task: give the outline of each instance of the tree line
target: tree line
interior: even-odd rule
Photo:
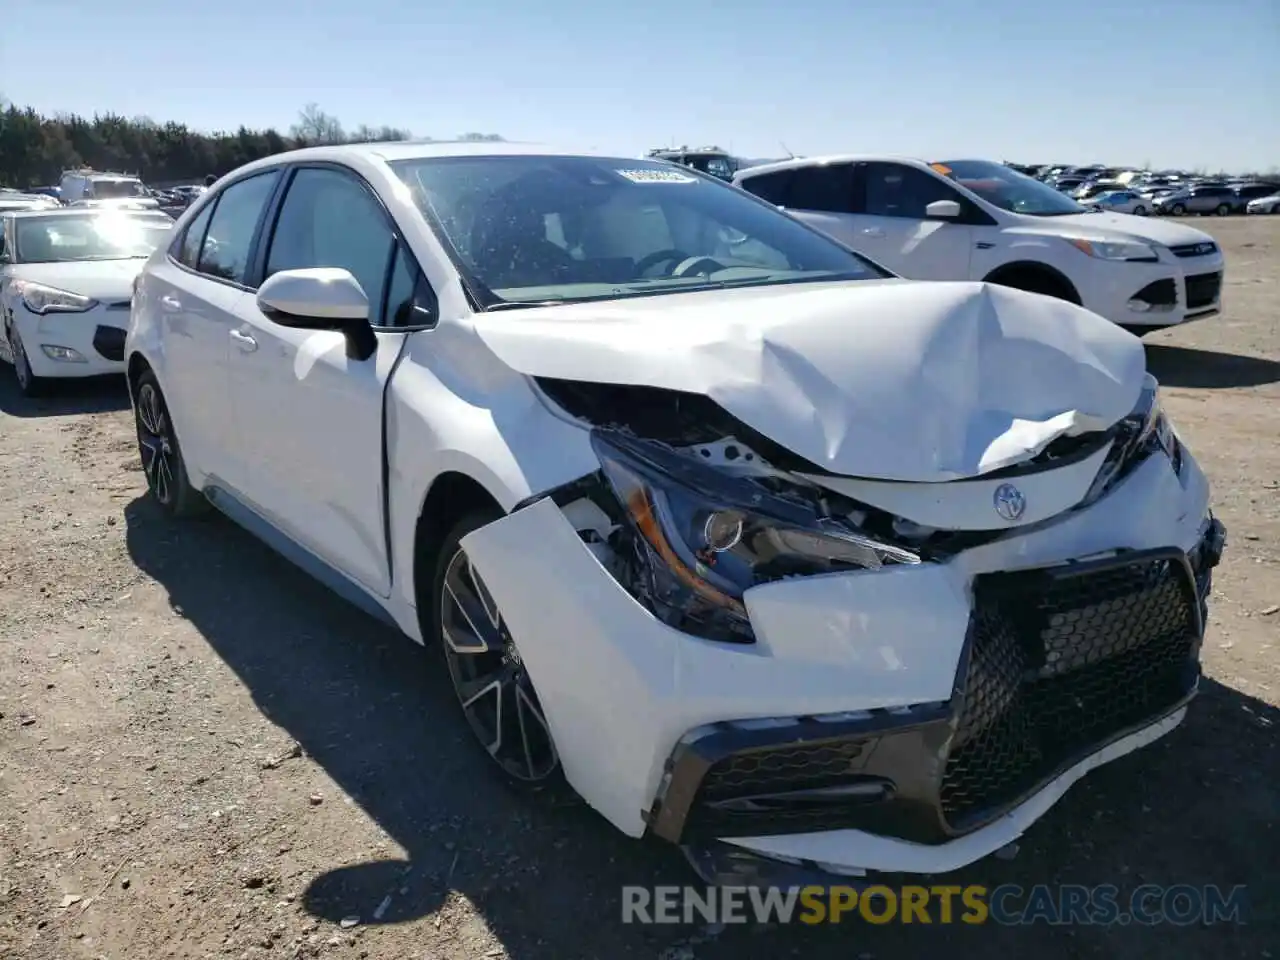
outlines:
[[[239,128],[235,131],[201,132],[176,122],[159,123],[147,117],[128,118],[110,113],[96,114],[91,118],[70,114],[46,116],[29,107],[0,103],[0,186],[23,188],[58,184],[62,171],[82,166],[137,174],[146,182],[197,181],[209,174],[220,176],[245,163],[301,146],[416,139],[408,130],[388,126],[374,127],[363,124],[348,131],[337,118],[312,103],[304,107],[289,130]],[[463,140],[503,140],[499,134],[462,133]]]

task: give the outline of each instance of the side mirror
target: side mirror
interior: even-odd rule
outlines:
[[[959,202],[952,200],[937,200],[928,204],[925,209],[926,217],[930,219],[949,220],[957,219],[961,216],[962,210]]]
[[[369,304],[365,293],[355,277],[344,268],[320,267],[280,271],[267,278],[259,288],[256,298],[258,307],[267,318],[279,325],[299,329],[342,331],[347,342],[347,355],[353,359],[365,360],[376,351],[377,341],[369,321]]]

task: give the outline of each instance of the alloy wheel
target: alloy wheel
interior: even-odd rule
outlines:
[[[175,461],[176,457],[169,418],[157,388],[151,383],[144,383],[139,389],[136,414],[137,430],[143,468],[149,486],[157,501],[166,507],[172,504],[175,493]]]
[[[530,678],[500,611],[462,549],[456,550],[443,575],[440,600],[441,634],[450,676],[469,726],[490,755],[510,777],[525,782],[541,782],[555,772],[559,764],[551,733]]]

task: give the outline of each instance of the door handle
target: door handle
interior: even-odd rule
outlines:
[[[167,311],[173,312],[181,309],[181,303],[177,298],[166,295],[160,298],[161,305]]]
[[[883,230],[876,228],[865,228],[860,232],[864,235],[874,237],[882,237],[885,235]]]
[[[230,336],[237,344],[242,351],[247,353],[255,351],[258,347],[257,341],[251,336],[232,329]]]

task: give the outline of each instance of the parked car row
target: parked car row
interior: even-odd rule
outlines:
[[[346,145],[282,153],[232,172],[170,225],[143,211],[32,211],[3,214],[7,359],[67,369],[126,314],[129,330],[112,356],[127,376],[143,469],[154,505],[175,521],[215,506],[354,602],[438,651],[467,727],[499,776],[530,789],[564,781],[622,833],[677,843],[707,880],[797,883],[810,876],[948,872],[1007,846],[1091,769],[1152,742],[1179,725],[1196,690],[1210,582],[1226,541],[1203,473],[1164,415],[1140,342],[1086,306],[1135,320],[1134,283],[1184,317],[1190,260],[1220,279],[1221,257],[1187,227],[1088,215],[1064,195],[997,164],[840,157],[737,172],[742,189],[669,162],[490,143]],[[911,282],[880,263],[945,265],[945,275],[993,282]]]
[[[1280,183],[1262,179],[1212,178],[1177,170],[1151,171],[1097,165],[1081,167],[1008,164],[1011,168],[1042,181],[1082,202],[1100,209],[1144,215],[1181,216],[1191,214],[1215,214],[1220,216],[1250,213],[1270,213],[1280,211]]]

